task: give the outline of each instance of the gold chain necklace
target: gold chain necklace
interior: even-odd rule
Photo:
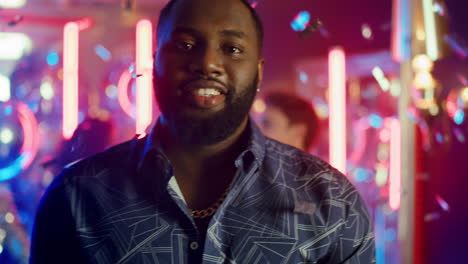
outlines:
[[[209,207],[205,209],[201,210],[197,210],[189,209],[193,218],[199,218],[201,219],[209,217],[213,215],[219,208],[222,202],[223,202],[227,195],[230,189],[230,186],[228,186],[228,187],[223,193],[220,198]]]

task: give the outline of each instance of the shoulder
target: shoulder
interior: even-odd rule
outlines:
[[[326,199],[350,200],[359,199],[359,195],[356,189],[345,175],[320,158],[304,152],[296,148],[283,144],[272,139],[267,138],[265,146],[266,150],[265,155],[264,168],[270,176],[273,181],[283,184],[295,190],[298,195],[313,196],[319,200]]]
[[[114,146],[102,152],[67,165],[51,184],[49,188],[53,188],[58,185],[70,183],[71,181],[82,180],[85,178],[94,178],[111,172],[112,171],[120,171],[130,169],[136,165],[144,147],[144,140],[133,139]]]

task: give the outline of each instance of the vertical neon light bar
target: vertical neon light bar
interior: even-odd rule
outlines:
[[[137,23],[136,36],[136,71],[137,75],[136,106],[136,134],[144,134],[146,129],[152,120],[152,71],[153,67],[152,52],[152,23],[148,20],[141,20]]]
[[[333,48],[329,53],[329,113],[329,139],[330,143],[329,148],[329,158],[330,164],[346,175],[346,71],[345,54],[342,48]]]
[[[391,129],[390,150],[390,166],[389,189],[389,205],[392,210],[397,210],[400,208],[401,194],[401,133],[400,122],[397,118],[393,118],[390,125]]]
[[[77,23],[73,22],[68,22],[64,28],[64,43],[63,48],[64,52],[63,56],[64,60],[63,67],[63,122],[62,131],[64,139],[70,139],[78,125],[78,59],[79,37],[79,27]]]
[[[426,51],[429,57],[434,61],[438,59],[439,55],[438,51],[437,36],[435,18],[435,14],[433,10],[433,0],[423,0],[423,7],[424,21],[426,37]]]
[[[0,75],[0,102],[7,102],[10,100],[11,96],[11,87],[10,80],[8,77],[1,74]]]
[[[392,43],[391,48],[392,52],[392,56],[395,61],[400,62],[411,58],[411,47],[410,43],[411,37],[411,0],[393,0],[392,17]]]

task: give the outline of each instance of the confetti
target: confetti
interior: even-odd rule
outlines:
[[[456,137],[459,142],[464,143],[466,141],[465,137],[463,133],[459,128],[455,128],[454,131],[453,131]]]
[[[441,3],[437,2],[436,1],[433,5],[433,11],[438,14],[438,15],[443,16],[446,14],[445,8]]]
[[[129,73],[133,73],[135,70],[135,66],[136,65],[132,64],[130,65],[128,71],[129,69]]]
[[[124,0],[122,3],[122,8],[127,11],[131,11],[134,7],[135,5],[135,1],[133,0]]]
[[[361,32],[363,37],[368,40],[371,40],[373,36],[372,30],[368,24],[362,24],[361,28]]]
[[[437,212],[431,212],[433,213],[429,213],[424,216],[424,221],[426,222],[430,222],[436,220],[440,218],[440,214]]]
[[[111,60],[112,56],[112,55],[108,49],[107,49],[102,45],[96,45],[94,51],[95,49],[95,52],[102,60],[107,62],[107,61]]]
[[[7,26],[11,27],[15,26],[21,22],[23,20],[24,16],[20,15],[16,15],[13,20],[9,21],[7,24]]]
[[[439,132],[437,132],[436,135],[436,141],[439,143],[443,143],[444,140],[442,134]]]
[[[457,73],[457,77],[459,81],[460,81],[462,85],[467,86],[468,86],[468,81],[465,77],[465,76],[459,73],[458,75]]]
[[[300,32],[305,30],[309,24],[310,20],[310,13],[307,11],[302,11],[298,13],[293,20],[290,25],[293,30],[296,31]]]
[[[330,36],[330,35],[327,29],[323,26],[319,28],[319,31],[322,36],[328,39]]]
[[[446,35],[444,38],[444,39],[449,45],[455,53],[459,56],[464,59],[468,57],[468,50],[467,46],[463,43],[462,42],[457,36],[453,35]]]
[[[300,37],[303,38],[307,37],[318,30],[319,29],[323,26],[323,24],[320,19],[315,19],[311,24],[307,25],[307,26],[304,30],[299,33]]]
[[[143,74],[139,74],[134,73],[132,74],[132,78],[135,78],[133,79],[143,76]]]
[[[450,208],[447,202],[439,195],[435,195],[436,200],[441,208],[445,211],[447,212],[451,209]]]

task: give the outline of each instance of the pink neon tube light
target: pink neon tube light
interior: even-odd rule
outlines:
[[[401,194],[401,132],[400,123],[398,119],[392,118],[390,125],[391,129],[390,149],[390,153],[389,192],[389,205],[392,210],[397,210],[400,208]]]
[[[121,75],[118,82],[118,96],[117,96],[119,104],[126,114],[131,117],[134,118],[135,114],[135,109],[128,96],[128,87],[132,80],[132,76],[130,72],[129,72],[127,68]]]
[[[68,22],[64,28],[64,43],[63,47],[64,51],[63,58],[64,56],[63,71],[63,120],[62,131],[64,139],[70,139],[78,125],[78,59],[79,37],[79,25],[74,22]]]
[[[136,81],[137,86],[136,93],[136,134],[145,134],[145,130],[150,124],[152,120],[152,71],[153,67],[152,50],[152,23],[148,20],[144,19],[139,21],[137,24],[136,33],[136,71],[137,77]]]
[[[329,53],[329,143],[329,158],[330,164],[343,173],[346,174],[346,71],[345,54],[342,48],[333,48]]]

